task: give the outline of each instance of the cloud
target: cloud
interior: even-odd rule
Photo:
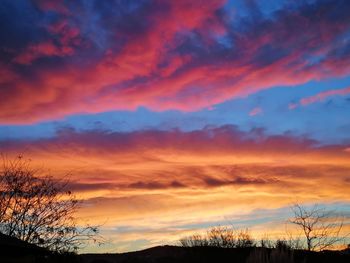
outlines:
[[[52,56],[65,56],[72,55],[74,51],[71,47],[58,47],[51,42],[53,41],[48,41],[50,42],[38,43],[39,44],[29,46],[27,50],[15,57],[13,61],[16,63],[23,64],[30,64],[35,60],[41,57]]]
[[[203,129],[186,132],[176,129],[168,131],[158,130],[145,130],[130,132],[115,132],[96,130],[89,130],[85,132],[79,132],[69,128],[65,128],[57,130],[57,136],[51,138],[23,141],[2,141],[1,144],[4,148],[14,149],[23,147],[27,147],[43,151],[52,147],[58,149],[63,148],[67,151],[75,151],[75,149],[86,148],[90,149],[92,152],[117,153],[123,154],[129,152],[133,153],[136,152],[142,154],[157,148],[160,152],[170,150],[176,150],[191,153],[218,153],[230,153],[234,154],[247,153],[251,151],[272,154],[276,152],[289,154],[294,153],[320,151],[324,148],[320,148],[316,151],[313,147],[317,147],[318,142],[309,138],[284,135],[266,136],[263,129],[253,129],[248,132],[243,132],[233,125],[225,125],[218,127],[207,127]]]
[[[33,1],[41,10],[46,11],[53,11],[62,14],[68,14],[70,13],[68,8],[65,5],[64,1],[62,0],[44,1],[46,0],[33,0]]]
[[[124,133],[93,130],[93,131],[80,132],[70,129],[59,130],[56,137],[43,139],[14,141],[8,140],[0,142],[1,152],[15,156],[21,153],[35,160],[36,165],[42,166],[41,161],[50,169],[63,176],[68,173],[78,180],[73,182],[72,188],[79,192],[89,192],[98,195],[108,192],[115,194],[119,191],[123,192],[152,191],[156,190],[173,191],[219,187],[272,187],[297,183],[299,176],[301,181],[312,176],[315,180],[320,177],[314,169],[318,168],[329,173],[340,172],[341,167],[346,167],[350,157],[347,151],[348,145],[336,145],[320,146],[318,142],[304,137],[298,137],[290,135],[266,136],[263,130],[255,129],[245,133],[233,126],[221,126],[186,132],[177,130],[169,131],[149,130]],[[334,166],[334,170],[329,169]]]
[[[323,101],[329,97],[334,96],[344,96],[348,94],[350,94],[350,87],[348,87],[343,89],[329,90],[316,94],[316,95],[301,99],[300,102],[301,105],[304,106],[318,102]]]
[[[118,235],[117,240],[135,240],[137,236],[144,233],[150,239],[159,242],[165,239],[177,240],[181,234],[191,233],[197,228],[224,222],[229,224],[232,220],[262,207],[266,209],[276,209],[287,206],[292,202],[307,203],[313,202],[324,203],[340,202],[349,203],[348,185],[350,169],[349,165],[350,155],[345,149],[350,148],[347,144],[322,146],[316,141],[290,134],[269,137],[262,129],[254,129],[248,132],[243,132],[233,126],[222,126],[187,132],[176,130],[168,131],[148,130],[125,133],[96,130],[81,132],[66,128],[58,131],[56,137],[36,140],[4,140],[0,142],[1,152],[10,157],[22,152],[25,158],[30,158],[33,166],[50,170],[50,174],[56,178],[70,174],[71,188],[78,197],[85,201],[77,213],[81,219],[89,218],[91,223],[102,224],[111,237],[114,230]],[[134,230],[124,234],[117,231],[119,226],[134,226]]]
[[[116,187],[112,184],[108,183],[85,183],[69,182],[69,183],[66,188],[74,192],[79,192],[92,191],[101,190],[112,189]]]
[[[252,185],[269,184],[277,182],[277,180],[266,179],[260,178],[238,177],[234,178],[230,180],[224,180],[212,177],[205,177],[203,180],[207,186],[214,187],[224,186],[233,185]]]
[[[288,109],[292,110],[298,107],[298,103],[289,103],[288,105]]]
[[[177,188],[183,188],[187,186],[175,180],[171,181],[167,183],[161,183],[154,181],[138,181],[127,184],[117,183],[112,180],[108,180],[108,182],[104,183],[99,183],[100,179],[95,179],[95,182],[90,182],[86,183],[76,182],[69,182],[67,189],[78,193],[85,192],[103,191],[110,190],[108,191],[127,190],[139,189],[150,190],[163,190],[172,188],[176,189]]]
[[[131,188],[140,189],[146,189],[150,190],[155,189],[159,189],[176,188],[180,188],[185,187],[185,185],[175,180],[168,184],[164,184],[157,182],[144,182],[140,181],[133,183],[129,184],[127,187]]]
[[[214,0],[203,5],[195,1],[142,1],[133,4],[126,2],[95,3],[90,5],[83,1],[77,3],[58,1],[48,5],[42,1],[25,3],[3,2],[2,21],[4,29],[0,46],[2,71],[14,76],[1,83],[0,96],[0,123],[28,123],[55,119],[78,113],[94,113],[113,110],[133,110],[142,106],[157,111],[172,109],[191,111],[207,108],[230,99],[243,96],[276,86],[292,86],[310,81],[344,76],[349,73],[350,55],[346,37],[349,30],[349,2],[339,0],[336,5],[331,1],[325,0],[284,6],[266,18],[256,5],[251,6],[255,11],[245,19],[239,16],[229,19],[232,15],[225,8],[225,2]],[[21,17],[19,12],[25,8],[28,12]]]
[[[291,111],[300,106],[308,106],[308,105],[323,101],[330,97],[335,96],[345,96],[348,94],[350,94],[350,87],[347,87],[347,88],[331,90],[328,90],[324,91],[312,96],[303,98],[298,101],[300,102],[294,103],[290,103],[288,106],[288,107]]]
[[[253,109],[249,112],[249,116],[255,116],[263,113],[263,110],[259,107],[257,107]]]

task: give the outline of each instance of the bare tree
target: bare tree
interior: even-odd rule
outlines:
[[[269,238],[268,234],[265,233],[258,242],[257,245],[263,248],[273,248],[274,246],[274,242]]]
[[[298,204],[296,204],[291,207],[294,214],[294,217],[290,221],[290,222],[300,227],[305,235],[307,248],[309,250],[316,250],[321,251],[332,247],[343,240],[343,237],[340,236],[340,232],[343,226],[343,218],[336,215],[335,211],[330,211],[318,205],[315,205],[309,209],[305,207]]]
[[[74,215],[78,207],[79,202],[71,192],[67,190],[67,181],[55,180],[50,175],[39,176],[39,171],[31,168],[29,161],[24,160],[22,157],[19,157],[13,161],[3,159],[3,166],[0,172],[0,232],[18,238],[27,242],[41,246],[57,252],[74,251],[78,249],[84,242],[95,239],[98,232],[98,227],[92,226],[78,227]]]
[[[206,237],[199,234],[193,234],[193,235],[186,237],[181,238],[179,241],[181,245],[181,246],[186,247],[200,247],[205,246],[205,247],[209,246],[209,242],[207,238]]]
[[[241,248],[253,247],[255,246],[255,242],[251,235],[250,236],[249,229],[244,229],[246,230],[240,230],[237,235],[236,247]]]
[[[254,247],[255,243],[253,239],[249,233],[248,229],[236,231],[232,228],[221,226],[216,226],[218,227],[213,227],[207,231],[206,235],[202,235],[196,234],[180,239],[180,244],[184,247],[191,247],[202,246],[210,247],[233,248],[239,248]]]
[[[218,227],[214,227],[209,230],[208,230],[207,234],[209,246],[219,247],[228,248],[232,248],[236,246],[236,234],[234,230],[234,229],[222,226],[216,226]]]

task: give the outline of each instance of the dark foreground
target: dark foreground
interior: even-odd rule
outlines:
[[[205,247],[201,247],[187,248],[171,246],[164,246],[162,247],[156,247],[140,251],[121,254],[89,254],[81,255],[82,262],[93,263],[105,263],[109,262],[134,263],[142,262],[153,263],[163,262],[167,263],[184,262],[217,262],[228,262],[232,263],[236,262],[251,263],[259,262],[266,263],[300,263],[319,263],[326,262],[335,263],[350,262],[350,253],[346,251],[311,252],[300,250],[291,251],[262,248],[233,248],[229,249],[225,248]]]
[[[161,246],[134,252],[115,254],[88,254],[76,255],[72,254],[62,255],[54,255],[45,250],[15,239],[0,235],[0,263],[34,263],[49,262],[86,263],[165,263],[208,262],[254,263],[258,262],[265,263],[329,263],[350,263],[350,250],[338,251],[312,252],[297,250],[258,248],[231,248],[199,247],[188,248],[172,246]]]

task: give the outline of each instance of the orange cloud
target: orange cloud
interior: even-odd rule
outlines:
[[[72,181],[71,186],[81,198],[86,200],[86,204],[81,211],[81,215],[96,222],[108,218],[108,225],[121,225],[133,220],[141,225],[158,224],[170,225],[180,214],[184,224],[203,218],[215,221],[238,213],[246,213],[260,207],[275,209],[287,205],[296,199],[301,202],[350,202],[348,191],[350,165],[350,155],[343,149],[350,146],[339,145],[318,147],[316,142],[302,138],[283,136],[267,136],[241,132],[231,127],[217,128],[184,133],[179,131],[148,131],[129,133],[109,133],[97,132],[77,133],[70,131],[62,132],[57,138],[34,141],[2,142],[0,146],[3,152],[12,155],[22,152],[33,160],[33,164],[50,170],[52,174],[59,177],[70,173]],[[152,221],[154,217],[158,218],[158,223]]]

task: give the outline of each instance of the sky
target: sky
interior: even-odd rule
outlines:
[[[52,0],[1,0],[0,5],[0,153],[7,156],[22,155],[55,177],[70,176],[72,189],[84,202],[78,213],[79,220],[101,225],[101,232],[108,242],[101,247],[87,246],[83,252],[118,252],[134,250],[161,244],[175,244],[182,236],[220,225],[232,225],[236,228],[248,228],[257,234],[283,235],[286,220],[291,216],[289,207],[293,202],[308,205],[319,203],[350,217],[350,2],[346,0],[226,0],[189,1],[151,0],[78,0],[74,1]]]

